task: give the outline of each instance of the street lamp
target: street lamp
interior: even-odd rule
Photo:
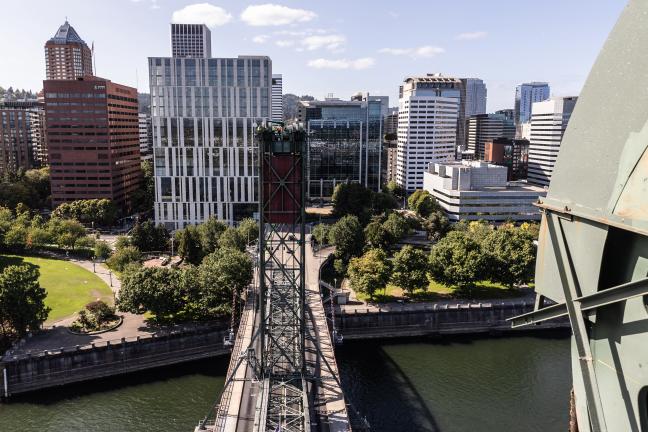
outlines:
[[[171,237],[170,242],[171,240],[171,257],[175,256],[174,255],[174,237]]]
[[[93,269],[93,273],[96,273],[95,264],[95,258],[93,255],[92,259]]]
[[[109,270],[110,286],[113,287],[112,275],[112,271],[110,270]]]

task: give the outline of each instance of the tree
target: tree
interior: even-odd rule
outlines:
[[[139,314],[149,311],[153,313],[157,319],[163,319],[180,312],[184,305],[185,298],[182,289],[180,270],[158,267],[142,267],[136,271],[126,272],[122,279],[122,284],[117,301],[117,306],[121,311]]]
[[[223,232],[228,228],[227,224],[213,217],[210,217],[203,223],[198,226],[198,230],[203,251],[207,255],[212,253],[218,249],[218,241]]]
[[[317,244],[321,246],[329,243],[329,239],[330,225],[322,223],[318,223],[320,224],[315,225],[312,231],[312,236]]]
[[[28,228],[27,241],[27,247],[34,249],[40,248],[48,244],[52,243],[52,238],[50,234],[47,229],[36,226],[32,226]]]
[[[97,241],[94,246],[94,257],[97,259],[102,260],[106,260],[110,255],[112,251],[108,243],[104,241]]]
[[[348,270],[349,280],[353,289],[357,292],[369,295],[372,299],[375,292],[380,289],[385,287],[389,279],[390,269],[390,264],[384,251],[377,249],[371,249],[360,257],[352,258],[349,263]]]
[[[404,217],[399,213],[393,211],[387,218],[383,224],[383,226],[389,234],[391,238],[394,243],[400,241],[405,235],[409,230],[409,225],[405,217]]]
[[[120,249],[118,249],[107,259],[106,263],[108,267],[116,271],[123,272],[129,264],[139,262],[141,259],[141,253],[136,247],[132,246],[127,246]]]
[[[391,246],[393,239],[390,233],[379,220],[375,220],[367,225],[364,230],[364,236],[366,240],[367,249],[381,249],[385,250]]]
[[[443,211],[438,211],[438,210],[431,213],[423,222],[423,226],[427,233],[429,239],[435,242],[439,240],[446,235],[451,228],[450,222]]]
[[[219,315],[231,312],[231,304],[233,296],[240,297],[241,292],[252,282],[253,272],[253,263],[248,254],[237,249],[223,247],[214,253],[207,256],[198,268],[199,302],[201,310],[208,315]]]
[[[75,220],[52,217],[47,224],[47,229],[54,242],[61,247],[65,247],[73,249],[79,239],[86,236],[85,227]]]
[[[427,190],[423,190],[419,189],[414,192],[408,199],[408,205],[409,209],[415,212],[419,216],[424,218],[430,215],[434,211],[441,210],[439,205],[434,198]]]
[[[111,225],[115,222],[118,212],[116,207],[112,200],[106,199],[87,199],[63,203],[58,206],[52,213],[53,216],[65,219],[75,219],[84,223],[94,223],[107,226]]]
[[[141,186],[135,191],[132,197],[133,209],[136,212],[147,212],[153,209],[155,193],[154,182],[154,173],[152,160],[141,161],[141,169],[143,177]]]
[[[476,281],[481,280],[484,274],[484,264],[485,260],[481,249],[481,245],[467,231],[452,231],[433,246],[429,259],[430,271],[431,277],[438,282],[451,286],[456,286],[462,289],[473,286]]]
[[[23,225],[18,223],[14,223],[4,235],[4,244],[8,247],[15,250],[21,250],[25,248],[27,244],[28,236],[28,231]]]
[[[372,202],[372,191],[357,183],[341,183],[336,186],[332,196],[333,206],[333,213],[337,216],[353,215],[362,220],[368,219]]]
[[[131,239],[127,236],[122,235],[117,237],[115,243],[115,249],[120,250],[124,248],[132,245]]]
[[[29,330],[36,330],[47,318],[50,308],[45,306],[46,290],[39,285],[39,272],[36,266],[28,265],[22,265],[16,266],[12,265],[5,268],[0,275],[0,323],[8,323],[21,338]]]
[[[501,283],[511,289],[517,284],[529,283],[534,277],[536,249],[532,234],[520,228],[508,227],[491,231],[483,243],[483,250],[487,260],[488,277],[492,281]]]
[[[166,228],[162,225],[155,225],[152,221],[148,220],[141,223],[137,223],[130,232],[131,244],[135,246],[142,251],[166,251],[170,236]]]
[[[240,251],[244,251],[246,246],[246,240],[240,231],[232,227],[228,227],[221,235],[218,241],[219,248],[235,249]]]
[[[237,228],[240,233],[242,237],[246,242],[246,244],[251,244],[258,240],[259,236],[259,226],[256,220],[250,218],[246,218],[241,220]]]
[[[405,189],[394,181],[393,180],[388,182],[384,189],[386,192],[392,195],[396,198],[402,200],[405,196]]]
[[[426,255],[424,252],[409,245],[407,245],[394,255],[393,266],[393,272],[391,278],[392,283],[406,290],[411,294],[417,289],[424,288],[427,284],[427,278],[428,264]]]
[[[175,241],[177,245],[177,253],[187,262],[196,265],[200,263],[203,257],[203,252],[201,242],[200,235],[196,227],[192,225],[188,225],[184,229],[176,231],[175,236]]]
[[[364,235],[362,226],[356,216],[349,215],[343,217],[334,224],[331,229],[329,235],[329,239],[336,248],[335,255],[336,259],[334,265],[338,273],[342,274],[346,273],[346,266],[351,258],[355,256],[359,256],[362,252],[364,244]]]
[[[372,194],[372,213],[375,215],[379,215],[399,207],[397,199],[392,195],[388,193],[383,192],[380,192]]]

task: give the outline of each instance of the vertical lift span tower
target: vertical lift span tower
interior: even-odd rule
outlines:
[[[577,428],[578,432],[648,432],[648,53],[648,1],[632,0],[628,4],[604,46],[587,80],[563,138],[547,197],[539,205],[543,211],[536,270],[536,290],[538,294],[535,312],[511,319],[514,326],[526,325],[561,316],[568,316],[572,327],[572,364]],[[557,304],[546,305],[545,298],[553,300]]]

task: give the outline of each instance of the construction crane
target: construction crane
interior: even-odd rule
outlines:
[[[605,44],[584,86],[563,138],[547,197],[539,205],[543,212],[536,268],[536,290],[538,294],[535,311],[512,319],[513,327],[532,324],[563,316],[569,317],[573,334],[571,343],[575,412],[576,416],[570,430],[582,432],[648,432],[648,209],[648,47],[648,1],[631,0],[625,9]]]

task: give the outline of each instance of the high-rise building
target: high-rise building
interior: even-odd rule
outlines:
[[[461,84],[460,106],[458,114],[457,127],[457,147],[458,151],[465,150],[467,137],[467,127],[466,122],[472,116],[486,113],[487,91],[486,85],[481,79],[473,78],[460,78]]]
[[[132,194],[140,187],[141,175],[139,148],[137,91],[133,88],[114,83],[109,80],[91,76],[86,76],[75,80],[45,80],[44,85],[48,155],[50,166],[52,201],[54,207],[62,203],[82,199],[111,199],[126,212],[130,211]]]
[[[445,77],[438,74],[430,74],[420,77],[408,77],[400,88],[399,95],[399,110],[396,182],[408,191],[423,188],[423,175],[430,162],[449,161],[455,159],[455,153],[458,113],[460,105],[461,81],[455,78]]]
[[[528,182],[543,186],[549,186],[562,139],[572,113],[577,101],[578,97],[556,97],[545,101],[534,103],[532,109],[529,154]]]
[[[527,178],[528,168],[528,163],[529,141],[525,139],[496,138],[485,141],[485,150],[484,161],[490,163],[507,167],[508,169],[508,180],[511,181],[523,180]]]
[[[331,198],[336,185],[342,183],[359,183],[374,191],[379,191],[382,180],[381,174],[383,129],[382,108],[382,99],[373,99],[369,96],[359,100],[345,101],[329,98],[324,101],[301,101],[300,104],[307,120],[305,124],[308,136],[307,159],[307,196],[313,200],[327,200]]]
[[[32,112],[23,106],[16,106],[16,104],[11,102],[0,103],[0,176],[17,171],[19,169],[32,169],[34,165],[32,130]]]
[[[211,58],[211,32],[207,26],[203,24],[171,24],[171,39],[172,57],[207,58]]]
[[[531,82],[518,85],[516,88],[514,107],[515,115],[514,121],[516,125],[522,123],[529,122],[531,118],[532,103],[539,102],[546,100],[550,97],[550,88],[548,83],[544,82]]]
[[[55,35],[45,43],[46,77],[49,80],[59,79],[70,80],[93,74],[92,61],[92,54],[91,50],[69,23],[66,21],[59,28]]]
[[[3,128],[1,140],[3,147],[3,158],[5,162],[12,160],[19,163],[16,165],[2,163],[11,171],[19,168],[26,169],[47,166],[47,149],[45,127],[44,101],[37,99],[29,99],[27,100],[10,100],[0,101],[0,108],[9,121]],[[26,125],[19,121],[14,120],[27,120],[29,149],[25,150],[23,139],[24,135],[21,129]],[[29,159],[21,158],[20,154],[29,154]],[[9,140],[14,141],[15,146],[8,144]]]
[[[470,117],[467,122],[467,151],[474,155],[473,159],[483,159],[485,152],[485,141],[497,138],[515,138],[515,127],[513,121],[508,119],[504,115],[498,114],[478,114]]]
[[[391,134],[397,134],[398,124],[398,109],[399,108],[395,107],[388,108],[387,114],[384,120],[384,135]]]
[[[173,229],[202,222],[211,216],[230,222],[254,215],[258,210],[258,153],[254,135],[257,126],[271,118],[272,61],[266,56],[240,56],[236,58],[149,58],[150,87],[155,179],[155,221]]]
[[[271,120],[279,122],[283,121],[283,95],[282,78],[282,74],[272,74],[272,107]]]
[[[495,114],[501,115],[505,118],[514,122],[515,120],[515,113],[513,109],[501,109],[503,110],[499,110],[495,111]]]
[[[139,113],[138,119],[139,137],[140,157],[142,161],[151,160],[153,159],[152,152],[152,135],[151,118],[149,114],[143,113]]]

